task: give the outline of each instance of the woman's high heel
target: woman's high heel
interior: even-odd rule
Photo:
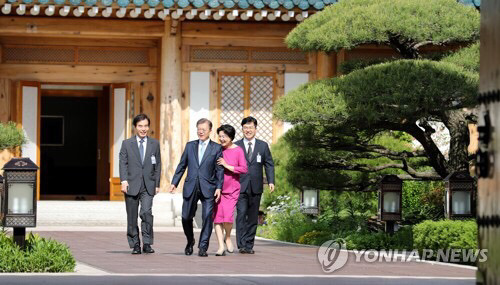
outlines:
[[[216,255],[217,256],[225,256],[226,254],[225,253],[225,249],[221,254],[217,252]]]
[[[226,244],[227,252],[232,253],[234,252],[234,247],[233,247],[230,249],[227,245],[226,241],[224,241],[225,246]]]

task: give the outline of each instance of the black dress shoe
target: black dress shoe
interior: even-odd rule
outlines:
[[[245,249],[246,253],[249,254],[254,254],[255,253],[253,249]]]
[[[244,254],[248,253],[247,252],[245,248],[240,248],[239,251],[239,253]]]
[[[143,248],[143,252],[146,253],[153,253],[155,252],[154,249],[153,250],[149,244],[144,244]]]
[[[192,242],[188,242],[188,243],[185,248],[185,255],[192,255],[193,253],[193,246],[195,245],[195,241],[194,238]]]
[[[133,249],[132,254],[141,254],[141,249],[139,245],[135,245]]]
[[[207,257],[208,255],[205,249],[200,249],[198,253],[198,256],[203,257]]]

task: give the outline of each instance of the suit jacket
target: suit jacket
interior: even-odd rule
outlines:
[[[267,143],[261,140],[257,139],[255,141],[255,145],[253,149],[252,157],[249,159],[246,154],[247,153],[245,147],[243,139],[236,142],[236,145],[240,146],[244,151],[247,158],[248,172],[240,175],[241,193],[250,192],[250,187],[251,185],[252,193],[259,194],[263,193],[263,168],[265,169],[266,175],[267,180],[269,184],[274,184],[275,179],[274,170],[274,164],[271,153],[269,147]],[[261,155],[261,160],[259,163],[257,160],[257,155]]]
[[[195,190],[198,183],[205,198],[213,197],[216,189],[222,189],[224,174],[224,167],[217,165],[217,161],[222,155],[222,146],[210,140],[205,150],[201,163],[199,163],[198,152],[199,140],[187,142],[171,183],[177,187],[184,173],[186,168],[189,168],[183,189],[183,195],[186,199],[191,196]]]
[[[147,145],[143,164],[141,161],[139,149],[136,136],[123,141],[122,144],[119,157],[119,163],[120,181],[128,181],[129,186],[127,194],[133,196],[137,195],[141,189],[142,181],[143,179],[147,190],[150,195],[155,195],[156,191],[155,188],[160,186],[161,164],[160,146],[158,141],[150,137],[147,137]],[[156,164],[152,163],[152,157],[154,156]]]

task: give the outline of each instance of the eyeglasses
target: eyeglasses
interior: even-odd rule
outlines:
[[[244,125],[243,130],[253,130],[256,128],[253,126],[245,126]]]

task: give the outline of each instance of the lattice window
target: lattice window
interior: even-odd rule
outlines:
[[[194,46],[190,48],[190,61],[195,62],[234,62],[247,63],[251,62],[266,63],[283,63],[304,64],[308,64],[308,55],[304,52],[279,48],[242,47],[213,47],[211,48]]]
[[[91,49],[79,48],[78,53],[78,62],[83,63],[95,63],[118,64],[126,64],[147,65],[149,62],[149,54],[147,49],[103,49],[93,48]]]
[[[119,65],[149,65],[149,49],[145,48],[122,48],[100,47],[87,47],[65,46],[34,46],[12,45],[7,45],[2,48],[2,62],[9,63],[22,63],[26,64],[33,63],[58,64],[96,64]]]
[[[2,54],[2,61],[8,63],[75,63],[75,49],[71,47],[35,47],[13,46],[4,46]]]
[[[229,124],[236,129],[236,134],[235,141],[242,138],[242,133],[240,125],[242,120],[244,116],[244,76],[221,76],[220,95],[220,104],[221,108],[220,113],[220,124]]]
[[[250,76],[250,115],[258,119],[258,130],[259,138],[270,144],[272,143],[273,133],[272,108],[273,106],[273,76]]]
[[[248,61],[249,57],[249,50],[235,50],[213,49],[193,49],[191,55],[191,61],[199,62],[206,61],[220,61],[224,60],[233,61]]]
[[[237,130],[235,140],[241,139],[243,136],[241,129],[241,120],[245,117],[250,115],[255,117],[258,121],[258,138],[263,140],[270,144],[273,142],[273,122],[272,115],[274,88],[274,76],[271,74],[248,74],[242,73],[240,74],[220,74],[220,124],[230,124]]]
[[[295,51],[253,51],[252,54],[251,59],[255,61],[267,61],[294,62],[307,63],[307,54],[303,52]]]

